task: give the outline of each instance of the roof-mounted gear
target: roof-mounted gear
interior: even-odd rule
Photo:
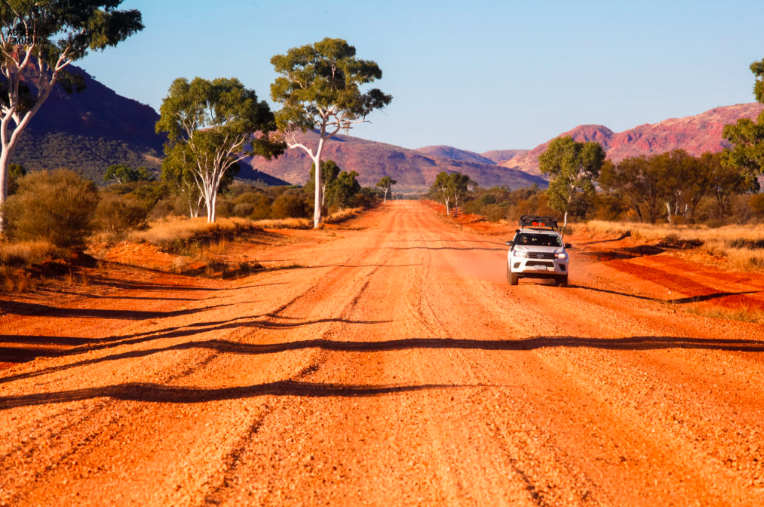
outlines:
[[[520,219],[519,224],[521,228],[542,229],[556,231],[558,227],[558,223],[556,218],[548,216],[523,215]]]

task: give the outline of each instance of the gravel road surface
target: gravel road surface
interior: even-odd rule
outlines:
[[[327,240],[288,244],[260,251],[259,259],[273,270],[235,281],[200,281],[197,285],[126,287],[109,297],[72,298],[55,310],[16,312],[11,304],[0,322],[5,351],[35,343],[37,335],[75,347],[0,371],[0,505],[93,505],[190,506],[213,505],[459,505],[764,506],[764,325],[701,317],[681,310],[683,293],[668,301],[657,286],[608,267],[588,253],[595,245],[572,249],[570,287],[559,288],[546,281],[524,280],[514,288],[505,281],[506,238],[473,234],[457,229],[418,202],[392,202]]]

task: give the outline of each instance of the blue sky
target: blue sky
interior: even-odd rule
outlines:
[[[236,77],[270,102],[269,86],[275,77],[270,61],[271,56],[328,36],[343,38],[355,46],[359,57],[376,61],[385,75],[375,85],[395,97],[389,107],[368,117],[372,121],[351,131],[351,135],[411,148],[440,143],[479,152],[495,149],[532,148],[579,124],[603,124],[618,132],[642,124],[701,113],[713,107],[753,101],[750,63],[764,58],[764,4],[761,0],[693,1],[478,1],[473,5],[452,1],[278,1],[125,0],[122,6],[141,10],[146,28],[117,47],[89,55],[78,64],[114,91],[158,109],[172,80],[178,77]]]

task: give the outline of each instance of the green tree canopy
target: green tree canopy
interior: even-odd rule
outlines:
[[[450,172],[442,171],[436,177],[436,179],[431,188],[431,192],[440,196],[443,200],[446,207],[446,214],[450,214],[450,204],[454,201],[455,217],[458,212],[458,205],[459,199],[464,197],[476,184],[466,175],[459,172]]]
[[[284,133],[289,147],[303,149],[310,157],[315,167],[321,167],[321,158],[325,141],[335,135],[342,129],[349,130],[354,124],[365,121],[370,113],[389,104],[392,98],[376,88],[363,92],[360,87],[381,78],[383,73],[375,62],[357,58],[355,48],[342,39],[326,38],[318,42],[290,49],[286,54],[273,56],[271,62],[279,76],[271,86],[271,98],[283,107],[276,113],[276,120],[279,130]],[[322,217],[322,190],[321,175],[319,171],[315,187],[314,227],[319,227]],[[317,145],[312,148],[297,141],[294,134],[298,131],[304,132],[310,129],[318,129],[319,137]]]
[[[605,152],[598,142],[590,142],[582,143],[574,141],[570,136],[562,136],[551,141],[546,151],[540,155],[539,160],[541,173],[552,176],[547,193],[549,197],[549,205],[557,211],[564,214],[564,221],[566,225],[568,212],[575,197],[579,194],[591,197],[595,191],[593,180],[597,177],[605,161]]]
[[[747,178],[752,178],[758,175],[764,174],[764,110],[755,122],[748,118],[739,119],[736,124],[729,124],[724,127],[723,136],[732,146],[724,150],[722,157],[722,163],[730,167],[738,168],[743,171]],[[750,68],[756,78],[753,91],[756,99],[759,103],[764,103],[764,60],[750,64]]]
[[[758,180],[732,164],[723,163],[723,153],[704,153],[700,158],[700,163],[704,166],[708,179],[709,193],[715,198],[720,218],[724,218],[732,213],[732,196],[740,193],[759,190]]]
[[[0,205],[7,197],[10,158],[17,145],[20,135],[47,98],[53,86],[60,82],[69,93],[74,87],[81,89],[83,80],[67,72],[67,67],[93,50],[101,50],[119,43],[143,28],[140,11],[134,10],[117,10],[123,0],[5,0],[0,3],[0,72],[2,76],[0,87],[0,120],[4,128],[0,131]]]
[[[634,212],[642,222],[647,221],[654,224],[660,215],[661,204],[659,186],[659,175],[646,156],[642,156],[626,158],[617,163],[606,161],[601,170],[598,181],[603,189],[614,193],[625,204],[626,208]]]
[[[208,222],[215,222],[217,194],[228,172],[247,156],[260,155],[269,159],[284,152],[284,144],[270,139],[269,135],[276,127],[274,116],[266,102],[258,101],[254,90],[246,89],[238,79],[219,78],[211,81],[196,77],[192,82],[180,77],[174,81],[160,109],[160,118],[156,125],[157,132],[165,132],[169,135],[164,151],[169,161],[163,165],[163,172],[168,172],[170,180],[181,181],[192,179],[197,186],[206,207]]]
[[[322,187],[321,193],[322,199],[322,208],[325,208],[327,200],[331,202],[331,196],[327,199],[327,193],[331,193],[332,187],[341,171],[340,167],[332,160],[321,162],[322,169],[320,178]],[[309,195],[315,195],[315,182],[316,178],[315,171],[315,164],[312,164],[310,171],[309,180],[304,187],[305,192]]]
[[[386,198],[388,193],[391,189],[392,185],[397,184],[397,181],[388,176],[383,176],[380,180],[376,185],[378,187],[382,189],[384,193],[384,202],[386,202]]]
[[[332,192],[332,198],[331,203],[343,209],[350,206],[352,198],[361,191],[361,186],[356,178],[360,174],[355,171],[348,172],[342,171],[338,176],[333,185]]]
[[[108,167],[105,173],[104,178],[105,181],[120,183],[132,183],[140,181],[151,181],[154,179],[154,175],[145,167],[139,167],[136,169],[124,164],[115,164]]]

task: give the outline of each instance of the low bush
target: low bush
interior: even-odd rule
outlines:
[[[48,241],[42,240],[36,240],[34,241],[10,242],[0,242],[0,265],[14,267],[24,267],[40,263],[48,258],[55,256],[58,251],[57,247]]]
[[[123,195],[107,192],[103,192],[99,203],[95,211],[94,218],[97,229],[113,233],[126,231],[130,229],[136,228],[144,224],[151,209],[146,203],[139,200],[131,195]]]
[[[58,169],[51,171],[42,171],[29,174],[18,180],[18,193],[9,197],[3,210],[8,226],[8,233],[11,238],[18,241],[44,240],[60,247],[82,247],[91,229],[91,224],[99,199],[97,187],[92,181],[84,179],[76,172],[66,169]]]
[[[629,231],[635,239],[660,242],[667,246],[686,248],[696,248],[698,252],[717,257],[725,258],[728,266],[745,270],[764,271],[764,225],[727,225],[713,228],[703,225],[690,226],[686,225],[676,226],[638,223],[626,223],[595,221],[589,221],[586,226],[589,232],[597,234],[623,234]]]
[[[258,225],[250,220],[238,218],[222,218],[211,224],[207,222],[205,218],[191,218],[172,217],[161,221],[151,223],[149,229],[142,231],[134,231],[129,234],[128,240],[138,243],[145,242],[159,247],[166,251],[181,252],[194,243],[203,242],[209,242],[213,240],[259,230]]]

